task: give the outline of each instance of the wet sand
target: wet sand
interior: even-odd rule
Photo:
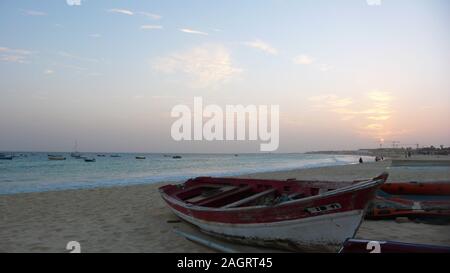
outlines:
[[[174,234],[172,229],[187,227],[185,222],[169,223],[168,220],[177,220],[176,216],[166,207],[159,195],[157,188],[166,183],[146,185],[48,192],[7,195],[0,195],[0,252],[68,252],[65,245],[70,241],[79,241],[83,252],[213,252],[211,250],[191,242]],[[263,173],[241,176],[245,177],[283,179],[289,178],[330,180],[339,181],[373,177],[387,170],[390,174],[388,181],[403,181],[450,180],[450,168],[389,168],[390,161],[386,160],[382,162],[277,172]],[[365,220],[359,230],[356,237],[377,240],[393,240],[406,242],[445,245],[450,246],[450,225],[432,225],[412,222],[400,223],[393,221],[369,221]]]

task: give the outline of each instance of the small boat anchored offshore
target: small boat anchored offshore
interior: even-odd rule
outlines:
[[[142,160],[147,158],[144,156],[136,156],[135,158],[139,160]]]
[[[3,153],[0,153],[0,160],[11,160],[13,159],[13,155],[12,154],[8,155]]]
[[[48,160],[56,161],[61,160],[66,160],[66,157],[62,156],[54,155],[48,155]]]
[[[388,174],[384,173],[372,179],[345,183],[321,181],[273,180],[201,177],[189,180],[182,184],[164,186],[159,189],[162,197],[174,213],[184,220],[198,227],[206,233],[241,243],[305,251],[338,251],[347,238],[353,238],[362,221],[369,202],[374,198],[376,190],[386,181]]]

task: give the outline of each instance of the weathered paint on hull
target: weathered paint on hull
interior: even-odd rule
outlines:
[[[364,210],[355,210],[300,219],[268,223],[248,224],[230,224],[215,222],[210,222],[197,219],[181,213],[174,209],[171,210],[181,218],[208,233],[225,238],[245,243],[266,246],[286,248],[293,250],[314,251],[324,252],[329,251],[333,252],[337,251],[345,240],[353,237],[361,222],[364,214]]]

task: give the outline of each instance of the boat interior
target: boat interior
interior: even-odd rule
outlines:
[[[233,208],[266,205],[275,205],[284,202],[303,198],[320,194],[337,188],[333,182],[318,182],[289,180],[281,182],[274,180],[266,180],[244,179],[200,177],[189,180],[184,184],[178,185],[169,185],[162,187],[162,191],[170,196],[179,200],[187,204],[198,206],[213,208]]]

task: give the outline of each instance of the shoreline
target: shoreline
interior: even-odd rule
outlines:
[[[24,189],[0,191],[0,196],[5,195],[10,195],[28,193],[51,192],[55,191],[76,190],[91,189],[117,187],[145,185],[168,182],[175,183],[180,183],[196,176],[182,175],[175,175],[171,176],[165,176],[157,178],[153,176],[107,179],[102,179],[90,181],[62,181],[48,188],[43,187],[39,188],[29,187],[25,187]],[[262,174],[276,172],[288,172],[297,170],[310,169],[325,167],[342,166],[355,164],[359,163],[353,163],[336,161],[334,162],[312,163],[304,165],[300,167],[295,167],[291,166],[287,167],[271,167],[271,169],[267,170],[256,169],[239,171],[228,171],[220,172],[218,171],[200,175],[197,176],[209,176],[232,177],[238,177],[248,175]],[[367,163],[372,163],[374,156],[365,156],[365,160],[369,157],[372,161]],[[340,156],[338,155],[332,155],[322,154],[329,156]],[[340,155],[343,156],[351,156],[349,155]]]
[[[0,252],[68,252],[65,248],[68,241],[80,241],[82,252],[213,252],[211,250],[191,242],[173,233],[172,228],[189,228],[188,224],[182,222],[168,223],[178,219],[168,208],[159,195],[158,188],[169,181],[149,184],[122,186],[114,186],[106,188],[80,189],[0,195]],[[290,178],[340,181],[374,177],[387,169],[391,174],[388,181],[397,181],[450,180],[450,169],[422,168],[418,171],[408,168],[389,168],[390,160],[380,162],[312,168],[250,174],[238,176],[247,178],[284,179]],[[391,240],[405,242],[444,245],[450,245],[450,225],[442,226],[410,222],[400,224],[393,221],[372,221],[364,220],[355,238],[378,240]]]

